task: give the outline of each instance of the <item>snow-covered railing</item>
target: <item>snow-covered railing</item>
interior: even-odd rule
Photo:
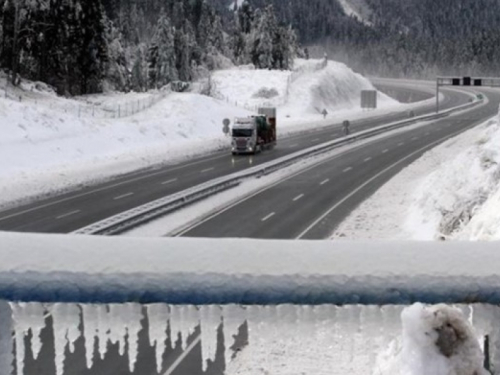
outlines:
[[[341,138],[308,148],[243,171],[224,176],[135,208],[108,218],[75,231],[74,234],[93,234],[108,235],[119,234],[148,222],[161,216],[237,185],[246,179],[258,176],[266,175],[283,168],[289,166],[298,161],[302,161],[306,158],[324,154],[348,143],[369,138],[387,131],[411,125],[416,123],[445,117],[455,112],[468,109],[483,102],[475,101],[436,114],[424,115],[380,126],[355,133],[347,137]]]
[[[123,303],[127,302],[205,305],[216,304],[253,304],[264,305],[287,304],[315,305],[320,304],[406,304],[414,302],[487,303],[500,304],[499,243],[421,242],[273,241],[231,239],[198,239],[166,238],[150,239],[64,235],[0,233],[0,300],[17,301],[103,303]]]
[[[396,344],[401,335],[401,310],[414,301],[433,303],[444,302],[457,304],[474,327],[479,338],[489,337],[491,341],[489,356],[494,369],[500,369],[500,307],[499,243],[416,242],[280,241],[229,239],[136,238],[0,233],[0,373],[20,375],[40,374],[40,370],[59,375],[78,373],[86,368],[87,373],[110,373],[117,368],[128,369],[130,373],[172,374],[185,361],[190,362],[190,375],[209,373],[241,374],[254,373],[263,368],[277,374],[297,373],[345,373],[349,368],[365,375],[392,358],[378,357]],[[194,354],[196,344],[201,347],[200,354]]]

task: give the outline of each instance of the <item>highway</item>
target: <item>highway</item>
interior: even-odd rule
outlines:
[[[271,186],[248,199],[242,200],[183,232],[182,235],[188,237],[224,237],[274,239],[326,239],[346,216],[399,171],[436,145],[478,124],[495,115],[498,111],[500,96],[498,91],[488,91],[489,103],[461,114],[434,121],[425,126],[388,136],[350,149],[300,173]]]
[[[242,170],[342,136],[339,124],[345,119],[333,119],[331,126],[315,129],[307,130],[302,133],[278,139],[278,145],[274,150],[254,156],[245,156],[231,157],[229,149],[200,157],[174,165],[166,165],[131,173],[101,184],[86,187],[76,191],[68,192],[5,210],[0,212],[0,230],[8,231],[50,233],[68,233],[109,217],[152,201],[227,174]],[[351,129],[355,132],[408,117],[404,110],[375,118],[356,121],[352,122]],[[429,90],[424,90],[410,83],[404,85],[389,82],[384,84],[386,88],[391,87],[405,97],[412,96],[421,99],[430,97]],[[467,102],[471,98],[463,93],[447,92],[441,105],[443,109]],[[434,106],[428,104],[414,110],[417,115],[434,111]]]

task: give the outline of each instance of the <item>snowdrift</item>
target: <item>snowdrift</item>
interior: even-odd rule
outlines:
[[[361,90],[376,90],[367,79],[353,71],[344,64],[332,61],[322,60],[305,60],[297,59],[293,71],[280,71],[256,70],[251,66],[215,72],[212,77],[213,88],[212,96],[254,111],[260,106],[273,106],[278,107],[278,118],[281,125],[307,121],[316,121],[322,118],[321,112],[325,109],[330,113],[349,110],[360,110]],[[395,101],[384,94],[379,92],[379,108],[386,108],[395,105]]]

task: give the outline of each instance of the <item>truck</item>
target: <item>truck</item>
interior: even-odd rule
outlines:
[[[276,108],[259,108],[257,115],[241,118],[236,118],[233,125],[231,133],[232,151],[232,155],[241,154],[255,154],[267,149],[271,149],[277,144],[276,129]]]

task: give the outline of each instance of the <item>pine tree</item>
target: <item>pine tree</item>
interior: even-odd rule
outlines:
[[[163,11],[162,13],[156,27],[155,33],[148,53],[149,75],[149,86],[157,88],[161,87],[178,78],[178,73],[176,68],[174,34],[173,28],[168,18]]]

